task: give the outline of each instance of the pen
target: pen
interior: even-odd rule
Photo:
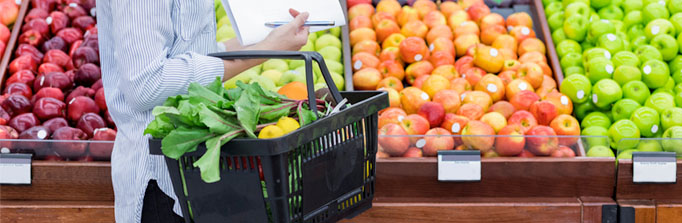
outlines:
[[[306,21],[304,24],[304,26],[333,26],[335,25],[335,21]],[[279,21],[275,22],[269,22],[265,23],[265,26],[272,27],[272,28],[287,24],[288,22]]]

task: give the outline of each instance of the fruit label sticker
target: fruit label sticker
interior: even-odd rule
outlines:
[[[498,50],[494,48],[490,49],[490,55],[494,57],[496,57],[498,54]]]
[[[521,33],[524,35],[529,35],[530,33],[530,29],[526,27],[524,27],[521,29]]]
[[[651,34],[655,35],[659,33],[660,29],[660,27],[656,25],[654,25],[653,27],[652,25]]]
[[[50,25],[51,24],[53,20],[52,17],[47,17],[45,20],[48,25]]]
[[[594,94],[592,95],[593,103],[597,104],[595,103],[598,103],[598,98],[597,94]]]
[[[614,70],[613,66],[609,64],[608,63],[605,67],[605,69],[607,73],[612,74]]]
[[[616,36],[613,34],[609,33],[608,35],[607,33],[607,39],[610,41],[614,41],[616,40]]]
[[[461,128],[460,124],[458,123],[454,123],[451,128],[452,133],[459,133],[459,132]]]
[[[6,148],[3,148],[3,154],[0,154],[0,173],[0,185],[5,184],[14,184],[12,185],[21,184],[31,184],[31,160],[32,154],[16,154],[4,153]]]
[[[414,57],[414,60],[417,61],[421,61],[423,58],[424,57],[420,54],[416,54]]]
[[[518,85],[518,86],[520,90],[526,90],[528,86],[527,85],[527,84],[523,82]]]
[[[454,150],[438,151],[438,181],[451,181],[460,182],[464,181],[468,182],[481,180],[481,158],[480,151],[476,150],[466,150],[462,151]]]
[[[357,61],[353,64],[353,66],[356,70],[360,70],[361,69],[363,65],[362,61],[359,60]]]
[[[429,100],[429,95],[426,93],[422,93],[421,96],[422,99],[425,100]]]
[[[432,42],[429,46],[429,51],[433,51],[435,48],[435,46]]]
[[[398,117],[398,121],[401,122],[403,121],[405,117],[401,115],[399,116]]]
[[[21,5],[22,1],[20,0],[15,0],[16,5]]]
[[[497,86],[493,84],[488,84],[487,87],[488,92],[492,93],[496,93],[497,91]]]
[[[643,67],[643,72],[646,74],[650,74],[652,70],[651,66],[649,65],[645,65],[647,66]]]
[[[633,168],[633,183],[676,183],[677,167],[675,153],[673,152],[633,152],[632,156]]]
[[[651,132],[655,134],[655,132],[656,134],[658,130],[658,126],[655,124],[654,124],[651,129]]]
[[[583,99],[585,95],[585,92],[583,90],[579,90],[576,94],[577,98],[579,99]]]
[[[663,6],[667,5],[666,4],[665,1],[661,0],[662,1],[657,2]]]
[[[415,144],[417,148],[421,148],[420,149],[424,147],[426,143],[425,139],[420,139],[415,143],[417,144]]]
[[[569,99],[565,96],[561,96],[560,99],[561,104],[564,105],[568,105]]]
[[[604,55],[607,59],[611,59],[611,55],[609,51],[605,51],[604,54]]]

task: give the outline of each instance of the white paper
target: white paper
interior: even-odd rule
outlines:
[[[221,0],[230,19],[238,39],[242,45],[250,45],[264,40],[267,36],[274,28],[265,26],[266,22],[290,21],[294,19],[289,13],[290,8],[294,9],[300,12],[308,12],[310,15],[307,21],[334,21],[336,26],[342,26],[346,24],[344,13],[338,0]],[[310,27],[310,32],[315,32],[333,28],[328,26],[321,27]]]
[[[481,160],[474,161],[470,160],[448,161],[443,161],[443,155],[438,155],[438,181],[481,181]]]
[[[676,162],[633,162],[633,182],[638,183],[676,183]]]
[[[30,161],[28,162],[4,162],[7,161],[12,161],[9,159],[2,159],[6,161],[0,162],[0,184],[31,184],[31,165]]]

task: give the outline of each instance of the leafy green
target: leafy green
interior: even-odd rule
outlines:
[[[155,107],[151,113],[156,117],[147,127],[144,132],[155,138],[162,138],[161,145],[162,152],[168,157],[178,159],[186,153],[195,151],[200,144],[205,143],[206,152],[192,165],[200,169],[202,179],[208,183],[220,181],[220,152],[223,145],[237,137],[244,137],[257,138],[256,133],[262,128],[277,121],[282,117],[297,115],[301,126],[309,124],[317,119],[316,114],[309,110],[309,106],[318,106],[317,104],[309,105],[307,100],[292,100],[273,92],[265,90],[256,83],[248,84],[237,82],[237,87],[226,91],[223,87],[219,77],[209,85],[203,86],[196,83],[190,83],[187,94],[169,97],[162,106]],[[327,110],[331,109],[329,105],[321,109]]]

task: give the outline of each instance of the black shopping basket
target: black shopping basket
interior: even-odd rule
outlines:
[[[338,92],[321,55],[315,52],[251,51],[216,53],[211,55],[225,60],[266,58],[297,59],[305,60],[308,93],[311,104],[315,104],[313,85],[313,61],[317,62],[333,98],[338,102],[343,98],[352,104],[331,115],[324,117],[289,134],[276,139],[251,139],[241,138],[233,139],[222,147],[220,161],[220,181],[206,184],[201,178],[199,169],[191,165],[205,153],[206,148],[202,143],[196,151],[185,154],[177,160],[166,157],[167,167],[186,222],[333,222],[358,215],[372,206],[375,181],[375,157],[377,150],[377,112],[389,106],[388,95],[384,92]],[[161,155],[161,139],[150,139],[150,154]],[[317,107],[310,106],[316,114]]]

